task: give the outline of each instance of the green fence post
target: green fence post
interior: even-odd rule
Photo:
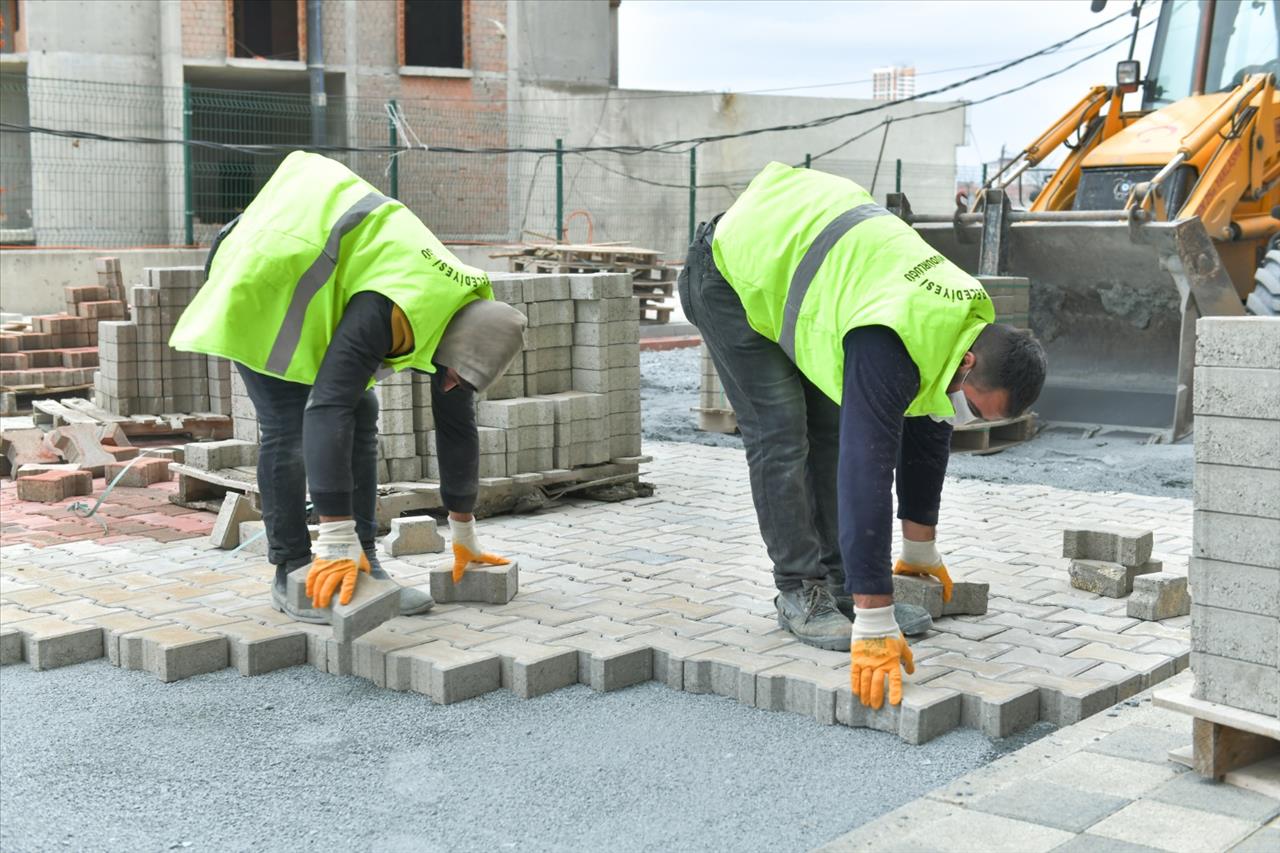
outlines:
[[[986,187],[988,176],[988,167],[985,162],[982,166],[981,178],[982,186]]]
[[[804,168],[808,169],[811,168],[811,154],[807,153],[806,152],[804,160]]]
[[[563,241],[564,227],[563,166],[563,142],[562,138],[556,138],[556,168],[555,172],[556,186],[555,240],[558,244]]]
[[[692,244],[696,228],[696,204],[697,172],[696,147],[690,149],[689,196],[688,241]]]
[[[190,141],[191,137],[191,121],[193,113],[191,103],[190,84],[184,84],[183,91],[183,139],[184,197],[184,235],[185,245],[189,246],[194,245],[194,222],[192,162]]]
[[[895,165],[895,192],[901,194],[902,190],[902,179],[903,167],[902,160],[898,158]]]
[[[389,115],[389,143],[393,150],[391,157],[390,170],[390,194],[392,198],[398,199],[399,193],[399,186],[398,153],[394,150],[398,144],[398,136],[395,121]],[[397,100],[389,100],[388,105],[390,111],[394,113],[397,108]]]

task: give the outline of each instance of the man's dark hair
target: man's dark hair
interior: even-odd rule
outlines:
[[[970,380],[987,390],[1004,389],[1009,393],[1008,417],[1019,417],[1039,398],[1045,380],[1047,361],[1044,348],[1029,330],[1021,329],[1006,324],[994,323],[988,325],[982,330],[971,348],[977,357],[977,365]]]

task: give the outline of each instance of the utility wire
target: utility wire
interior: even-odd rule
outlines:
[[[636,145],[582,146],[562,149],[566,154],[605,153],[628,155],[647,153],[683,154],[700,145],[763,134],[823,127],[844,119],[876,112],[953,90],[995,75],[1028,61],[1053,52],[1130,14],[1128,9],[1116,15],[1046,47],[962,80],[904,98],[797,123],[750,129],[742,131],[667,141],[648,146]],[[232,151],[254,155],[268,155],[301,148],[332,153],[393,153],[403,150],[403,146],[382,145],[374,146],[260,144],[236,144],[184,139],[167,139],[139,136],[119,137],[85,131],[69,130],[0,122],[0,133],[36,133],[64,138],[111,142],[164,145],[186,145],[202,149]],[[556,148],[529,146],[468,148],[432,145],[431,150],[440,153],[485,155],[504,155],[521,153],[544,154],[556,153]],[[1055,73],[1060,73],[1098,55],[1117,44],[1114,42]],[[932,115],[964,107],[962,102],[942,109],[915,116]],[[1008,94],[1054,75],[1050,74],[999,95]],[[823,156],[844,146],[847,142],[819,155]],[[989,97],[971,103],[983,103],[994,98]],[[914,116],[900,116],[897,120],[904,120]]]

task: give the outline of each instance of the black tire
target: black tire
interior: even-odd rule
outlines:
[[[1258,316],[1280,317],[1280,247],[1275,247],[1274,242],[1265,255],[1255,274],[1255,288],[1246,301],[1246,313]]]

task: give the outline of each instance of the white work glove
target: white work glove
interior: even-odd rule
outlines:
[[[877,709],[882,707],[885,694],[885,678],[889,683],[889,704],[900,704],[902,695],[902,668],[910,675],[915,670],[912,652],[901,632],[894,616],[894,605],[876,608],[862,608],[855,606],[850,648],[851,668],[851,691],[862,704]]]
[[[306,593],[316,608],[328,607],[335,591],[339,591],[339,604],[348,604],[352,598],[359,572],[370,572],[370,565],[357,535],[354,520],[321,522],[319,537],[313,545],[313,561],[307,577]]]
[[[900,558],[893,567],[893,573],[899,575],[931,575],[943,585],[943,602],[951,601],[953,583],[938,551],[934,540],[918,541],[904,539]]]
[[[511,561],[483,551],[475,531],[475,520],[461,521],[450,518],[449,522],[454,560],[452,575],[454,583],[460,582],[468,565],[474,561],[490,565],[507,565]]]

